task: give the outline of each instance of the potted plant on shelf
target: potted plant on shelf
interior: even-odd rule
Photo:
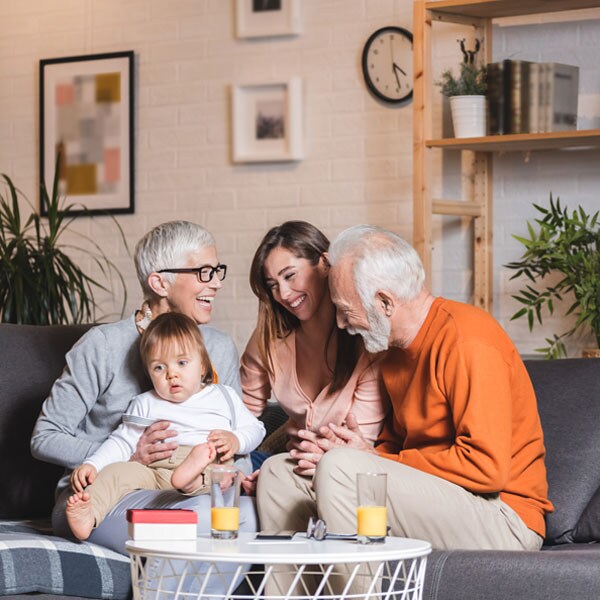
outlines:
[[[4,193],[0,189],[0,322],[41,325],[92,322],[96,320],[96,304],[94,290],[112,291],[112,276],[116,276],[122,290],[122,315],[126,304],[126,287],[123,277],[116,266],[93,240],[68,228],[76,216],[70,213],[74,210],[86,212],[84,207],[66,204],[66,199],[60,199],[58,191],[58,160],[51,195],[42,184],[42,201],[46,203],[48,222],[44,222],[33,206],[16,187],[9,176],[2,174],[0,180],[4,185]],[[89,258],[99,269],[107,281],[106,286],[92,278],[70,257],[68,253],[80,254]],[[72,245],[62,243],[62,237],[67,231],[81,239],[81,243]],[[33,212],[26,220],[22,218],[19,203],[20,199],[27,203]],[[122,241],[127,246],[121,227],[111,214]]]
[[[475,59],[481,47],[481,40],[475,39],[475,49],[471,51],[465,49],[465,39],[458,40],[464,57],[460,67],[459,75],[457,76],[449,69],[443,72],[437,84],[441,89],[442,95],[449,97],[455,138],[469,137],[480,137],[486,134],[486,95],[487,86],[485,65],[477,66]]]
[[[526,247],[520,261],[509,263],[506,267],[517,271],[510,279],[525,275],[533,284],[528,284],[513,297],[524,306],[512,316],[513,320],[527,315],[530,332],[536,321],[541,325],[543,311],[553,314],[555,301],[572,298],[565,315],[576,315],[575,324],[565,332],[545,339],[548,346],[537,350],[549,358],[567,356],[564,340],[579,330],[590,329],[595,336],[596,344],[600,348],[600,227],[599,212],[589,216],[580,206],[569,214],[568,208],[561,206],[559,197],[555,202],[550,194],[550,208],[533,205],[543,218],[536,219],[537,229],[528,222],[529,238],[512,236]],[[542,280],[551,273],[557,273],[561,276],[558,283],[547,284]],[[584,351],[584,356],[600,356],[599,349]]]

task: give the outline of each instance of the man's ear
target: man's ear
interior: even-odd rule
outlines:
[[[152,272],[148,278],[148,282],[149,286],[156,295],[160,297],[167,297],[170,285],[162,276],[162,275],[156,272]]]
[[[378,306],[385,316],[390,317],[393,315],[395,308],[395,298],[388,292],[384,290],[378,290],[375,297],[376,299],[376,306]]]

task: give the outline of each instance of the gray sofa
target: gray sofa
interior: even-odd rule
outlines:
[[[600,499],[600,359],[579,359],[553,362],[529,361],[527,365],[536,389],[548,453],[547,462],[551,498],[557,510],[548,517],[548,534],[544,551],[536,553],[481,551],[434,551],[428,561],[424,597],[428,600],[473,600],[494,599],[551,600],[555,599],[582,600],[600,598],[600,544]],[[53,502],[53,488],[61,473],[57,467],[34,460],[29,451],[30,434],[41,405],[52,383],[62,370],[66,352],[88,326],[37,327],[0,324],[0,457],[3,479],[0,489],[0,595],[14,597],[35,593],[40,600],[46,595],[124,600],[131,595],[128,559],[123,556],[91,544],[71,542],[51,535],[48,521]],[[270,415],[274,422],[272,429],[279,423],[276,415]]]

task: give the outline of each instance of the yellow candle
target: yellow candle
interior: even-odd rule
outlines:
[[[359,506],[357,509],[357,531],[358,535],[365,536],[382,537],[386,536],[387,530],[387,512],[385,506]]]
[[[237,531],[239,528],[239,507],[213,507],[211,510],[211,528],[220,531]]]

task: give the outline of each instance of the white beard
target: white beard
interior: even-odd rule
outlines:
[[[371,307],[367,311],[367,320],[369,324],[369,329],[355,328],[347,328],[348,333],[353,335],[358,334],[362,336],[366,350],[371,353],[376,353],[384,351],[389,348],[389,341],[391,330],[391,322],[379,313],[376,309]]]

